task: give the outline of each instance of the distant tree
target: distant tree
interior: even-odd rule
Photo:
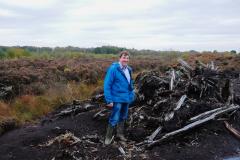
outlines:
[[[2,50],[4,49],[0,48],[0,59],[6,58],[6,53]]]
[[[236,50],[231,50],[230,53],[235,54],[237,54]]]
[[[9,58],[16,58],[27,57],[31,56],[30,52],[27,51],[21,48],[9,48],[7,51],[6,57],[7,56]]]
[[[9,47],[4,46],[0,46],[0,49],[4,52],[6,52]]]
[[[191,50],[188,52],[193,54],[196,53],[200,53],[194,50]]]
[[[94,53],[99,54],[116,54],[121,51],[126,50],[126,48],[122,48],[113,46],[103,46],[101,47],[96,47],[93,51]]]

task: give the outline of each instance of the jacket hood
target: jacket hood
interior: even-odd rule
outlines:
[[[115,66],[120,66],[119,62],[114,62],[110,65]]]

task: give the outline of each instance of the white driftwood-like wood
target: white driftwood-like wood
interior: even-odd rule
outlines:
[[[189,122],[193,122],[203,118],[208,115],[213,113],[224,109],[225,108],[227,107],[220,107],[209,111],[204,112],[194,117],[190,118]]]
[[[232,105],[230,106],[225,109],[215,112],[207,117],[203,119],[196,121],[187,125],[180,129],[176,130],[172,132],[167,133],[159,139],[154,141],[153,142],[148,144],[148,147],[152,147],[154,145],[158,144],[175,136],[190,130],[191,129],[201,125],[207,122],[216,118],[216,117],[229,112],[235,110],[239,109],[240,107],[239,105]]]
[[[231,126],[228,122],[224,121],[225,125],[226,128],[233,134],[238,138],[240,139],[240,131],[237,130]]]

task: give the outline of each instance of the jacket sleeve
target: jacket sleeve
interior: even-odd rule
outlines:
[[[131,94],[130,99],[130,104],[134,102],[136,97],[134,91],[134,81],[132,77],[132,73],[133,71],[131,67],[129,67],[129,71],[131,80],[130,87]]]
[[[131,81],[130,79],[131,84],[130,82],[131,91],[134,93],[133,91],[134,89],[134,81],[132,77],[132,68],[130,66],[129,68],[130,77]]]
[[[114,80],[115,72],[114,74],[114,69],[113,67],[109,67],[109,70],[108,68],[107,73],[104,80],[104,95],[106,103],[108,104],[113,102],[111,91],[113,82]]]

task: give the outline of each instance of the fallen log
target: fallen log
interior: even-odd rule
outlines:
[[[197,60],[196,63],[198,66],[199,67],[208,68],[208,66],[199,60]]]
[[[174,82],[176,78],[174,69],[171,73],[171,78],[170,83],[169,87],[170,85],[170,90],[173,90],[174,86]]]
[[[240,139],[240,131],[239,131],[234,128],[226,121],[224,121],[225,125],[226,128],[233,134],[238,138]]]
[[[146,137],[147,138],[143,141],[135,145],[137,146],[141,146],[145,144],[153,142],[154,138],[161,132],[162,128],[162,126],[159,126],[150,136]]]
[[[193,122],[203,118],[209,115],[210,114],[211,114],[218,111],[223,110],[223,107],[219,107],[221,108],[218,108],[208,111],[202,113],[198,115],[191,118],[190,118],[189,122]]]
[[[57,117],[61,117],[70,115],[74,114],[75,115],[80,113],[89,111],[97,108],[97,106],[89,103],[87,103],[83,105],[72,105],[72,107],[66,109],[61,111],[53,116]]]
[[[5,99],[13,94],[13,88],[14,90],[13,86],[8,86],[1,83],[0,84],[0,99]]]
[[[160,126],[148,137],[147,141],[148,139],[148,142],[155,140],[154,139],[159,133],[162,129],[162,126]]]
[[[180,109],[180,108],[184,102],[187,97],[186,95],[183,95],[178,102],[176,108],[174,108],[174,112],[175,111],[179,109]]]
[[[159,139],[152,142],[147,145],[147,147],[151,147],[162,142],[174,137],[175,136],[190,130],[209,121],[214,119],[218,116],[229,112],[235,110],[239,109],[240,107],[239,105],[232,105],[230,106],[225,109],[215,112],[207,117],[198,121],[196,121],[183,127],[183,128],[176,130],[172,132],[167,133]]]
[[[190,71],[193,71],[193,68],[185,61],[180,58],[179,60],[178,58],[178,62],[186,69]]]
[[[126,153],[122,147],[120,147],[122,146],[118,147],[118,149],[123,156],[126,156]]]
[[[93,119],[96,119],[98,117],[103,117],[106,113],[110,111],[111,110],[105,108],[103,109],[102,109],[98,112],[95,114],[94,113]]]

